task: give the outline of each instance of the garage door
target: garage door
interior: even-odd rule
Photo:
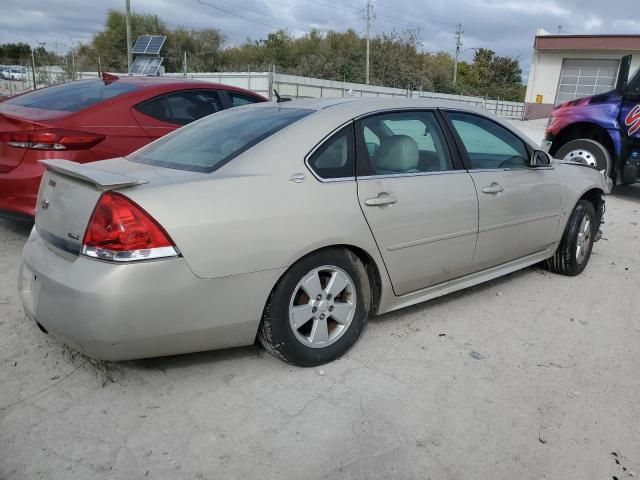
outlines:
[[[609,60],[565,59],[563,63],[559,88],[557,97],[556,104],[612,90],[614,88],[619,65],[619,60]]]

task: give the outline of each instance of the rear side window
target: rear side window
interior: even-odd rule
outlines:
[[[285,127],[310,114],[312,110],[275,107],[250,108],[228,109],[187,126],[152,143],[129,156],[130,160],[164,167],[208,173],[215,170],[258,143]]]
[[[181,125],[185,125],[199,119],[223,109],[221,101],[217,92],[213,91],[184,91],[155,98],[135,106],[136,109],[142,113],[161,121]]]
[[[231,101],[232,106],[235,107],[254,103],[263,102],[260,99],[246,95],[231,91],[227,92]]]
[[[138,89],[138,87],[130,83],[115,81],[107,83],[100,80],[88,80],[72,82],[39,90],[22,95],[6,101],[7,104],[33,108],[62,111],[76,112],[98,103]]]
[[[320,177],[326,179],[347,178],[355,176],[355,153],[353,133],[353,125],[348,125],[335,134],[321,145],[311,156],[308,161],[310,168]]]

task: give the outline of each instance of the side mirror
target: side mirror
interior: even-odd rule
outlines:
[[[625,93],[626,88],[629,75],[632,58],[631,54],[622,57],[620,64],[617,80],[616,84],[615,91],[621,94]]]
[[[540,150],[534,150],[531,157],[530,164],[531,168],[542,167],[547,167],[551,165],[552,159],[550,155],[544,151]]]

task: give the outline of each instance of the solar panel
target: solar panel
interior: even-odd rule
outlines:
[[[152,37],[147,35],[142,35],[140,36],[139,36],[132,50],[132,53],[137,54],[144,54],[150,42]]]
[[[166,36],[152,36],[146,51],[144,52],[147,54],[155,55],[159,54],[162,47],[166,39]]]
[[[130,74],[137,75],[149,75],[156,76],[163,61],[163,57],[136,57],[136,58],[129,72]]]
[[[161,49],[163,45],[166,40],[166,36],[158,35],[142,35],[138,37],[138,38],[132,50],[132,53],[137,54],[146,54],[155,55],[159,54]]]

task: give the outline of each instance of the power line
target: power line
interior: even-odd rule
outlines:
[[[195,0],[198,4],[212,8],[242,19],[269,27],[269,28],[280,29],[281,27],[257,20],[249,18],[234,12],[215,5],[209,3],[202,0]]]
[[[449,30],[430,26],[431,27],[425,27],[415,22],[412,22],[406,19],[392,16],[387,14],[382,14],[378,12],[375,18],[380,18],[388,22],[392,22],[404,24],[410,27],[417,28],[428,31],[432,31],[449,32]],[[356,7],[345,5],[329,0],[320,1],[316,0],[309,0],[313,3],[335,9],[335,7],[348,8],[357,11],[362,12],[366,11],[366,6],[364,10]],[[428,20],[422,19],[428,22]],[[449,24],[455,26],[454,24]]]
[[[244,11],[254,14],[284,22],[301,27],[306,30],[314,30],[327,31],[330,29],[320,28],[317,26],[275,16],[267,13],[254,10],[241,6]],[[203,0],[194,0],[199,4],[221,11],[239,18],[266,26],[275,29],[281,29],[283,26],[277,26],[267,22],[250,18],[235,12],[210,3]],[[236,4],[225,0],[214,0],[218,3],[223,3],[235,7],[240,7]],[[357,17],[338,24],[339,25],[352,22],[357,19]]]
[[[412,18],[426,22],[430,24],[438,24],[445,25],[451,27],[457,26],[456,24],[439,20],[435,20],[432,18],[428,18],[416,15],[410,12],[406,12],[411,15],[411,19]],[[380,9],[396,12],[398,11],[397,8],[394,8],[380,4],[380,0],[375,0],[374,2],[379,9]]]
[[[293,20],[286,19],[262,12],[246,8],[245,6],[239,5],[236,3],[230,2],[226,0],[214,0],[219,3],[223,3],[229,5],[233,7],[240,8],[254,14],[263,16],[268,17],[273,19],[290,23],[307,29],[314,28],[313,26]]]

